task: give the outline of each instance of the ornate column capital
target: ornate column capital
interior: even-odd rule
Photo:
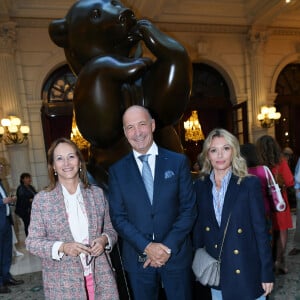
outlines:
[[[250,54],[255,55],[262,54],[264,50],[265,43],[267,42],[269,36],[269,32],[267,30],[260,28],[252,27],[248,32],[247,39],[249,47],[248,49],[250,53]]]
[[[4,22],[0,23],[0,53],[8,53],[13,54],[16,49],[16,43],[17,29],[17,25],[15,22],[7,21],[9,22]]]

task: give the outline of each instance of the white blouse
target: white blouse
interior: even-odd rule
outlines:
[[[85,209],[82,194],[80,188],[80,184],[78,184],[76,192],[74,194],[70,194],[62,184],[62,188],[66,210],[68,220],[70,228],[74,241],[84,244],[89,244],[88,221],[87,213]],[[57,242],[53,245],[52,252],[52,258],[60,260],[63,256],[63,254],[58,252],[59,247],[61,246],[62,242]],[[91,265],[86,266],[86,255],[81,252],[80,257],[84,270],[85,277],[91,273]]]

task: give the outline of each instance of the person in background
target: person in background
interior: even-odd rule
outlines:
[[[293,150],[289,147],[285,147],[282,152],[283,156],[287,161],[291,171],[294,175],[295,172],[295,168],[296,164],[294,153]],[[294,186],[289,186],[291,187],[286,187],[286,190],[290,207],[291,210],[296,210],[296,203],[297,205],[296,195],[295,191]]]
[[[31,184],[32,182],[32,178],[30,174],[28,173],[22,173],[20,176],[20,184],[18,187],[16,192],[17,198],[15,213],[23,220],[25,233],[26,237],[28,234],[28,229],[30,221],[31,209],[33,199],[36,193],[37,193],[35,189]]]
[[[110,167],[109,172],[109,201],[112,221],[122,240],[122,256],[125,269],[128,273],[129,281],[133,295],[133,299],[140,300],[153,300],[158,299],[159,287],[163,286],[167,299],[172,300],[190,300],[192,296],[192,273],[191,269],[192,257],[192,249],[190,233],[196,217],[195,195],[191,178],[189,162],[183,154],[175,153],[157,146],[153,139],[153,133],[155,129],[155,122],[147,109],[141,106],[134,105],[128,108],[123,115],[123,125],[125,136],[132,147],[133,151]],[[148,157],[148,176],[143,176],[147,163],[141,161]]]
[[[13,285],[17,285],[25,283],[23,280],[17,280],[12,277],[9,271],[11,266],[12,260],[12,223],[13,225],[12,218],[10,208],[10,204],[14,204],[16,200],[16,197],[7,196],[7,194],[0,180],[0,294],[6,294],[11,292],[8,286]],[[0,175],[2,174],[4,165],[0,163]]]
[[[112,226],[109,214],[108,203],[102,191],[98,186],[88,184],[86,165],[79,149],[73,142],[65,138],[59,138],[53,142],[48,151],[48,174],[50,181],[49,187],[36,194],[33,202],[29,232],[25,242],[28,250],[42,259],[44,291],[46,299],[88,299],[115,300],[119,299],[114,273],[107,252],[111,250],[117,239],[117,234]]]
[[[294,173],[296,164],[295,158],[293,150],[289,147],[285,147],[282,151],[282,153],[284,157],[287,161],[289,166],[292,173]]]
[[[193,171],[197,173],[200,172],[201,169],[198,161],[196,161],[193,165]]]
[[[240,147],[237,138],[224,129],[214,129],[209,134],[204,142],[201,158],[203,163],[202,174],[195,183],[198,209],[198,216],[193,232],[194,249],[205,247],[210,256],[218,259],[225,230],[227,228],[226,234],[221,254],[220,275],[220,285],[211,287],[212,300],[226,300],[241,299],[245,300],[264,299],[272,292],[274,279],[271,247],[265,220],[265,211],[259,178],[248,174],[246,162],[240,154]]]
[[[274,177],[281,189],[282,195],[286,203],[286,210],[281,212],[274,211],[272,220],[274,235],[273,233],[274,241],[273,243],[274,249],[273,253],[275,262],[275,270],[277,274],[286,274],[288,270],[285,264],[285,254],[288,236],[288,229],[293,227],[292,219],[288,200],[287,196],[286,187],[290,187],[294,185],[294,181],[293,176],[286,160],[283,158],[280,147],[277,142],[272,136],[264,135],[259,138],[256,143],[257,154],[261,165],[262,164],[268,166],[273,173]]]
[[[295,173],[294,177],[295,181],[295,185],[294,185],[297,202],[296,211],[296,226],[293,243],[293,247],[289,253],[290,256],[299,254],[300,252],[300,158],[299,158],[295,169]]]
[[[241,145],[240,150],[242,155],[246,161],[248,169],[248,173],[252,175],[256,176],[260,179],[263,198],[265,210],[265,214],[270,241],[272,244],[272,236],[273,232],[272,227],[272,199],[269,194],[268,189],[268,182],[266,174],[264,167],[268,167],[266,166],[260,165],[256,151],[256,147],[253,143],[249,143]]]
[[[12,225],[12,255],[16,257],[25,255],[21,252],[17,250],[16,245],[18,242],[15,232],[14,227],[14,225]]]

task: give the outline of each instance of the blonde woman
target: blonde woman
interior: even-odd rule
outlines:
[[[254,176],[248,175],[246,161],[240,156],[240,148],[237,138],[224,129],[213,129],[205,140],[200,158],[203,163],[203,167],[201,171],[201,177],[195,182],[198,210],[198,217],[193,234],[195,248],[204,247],[210,255],[217,259],[219,255],[225,228],[228,221],[228,226],[221,256],[220,285],[211,287],[212,300],[223,300],[241,299],[245,300],[264,299],[272,291],[274,278],[271,250],[265,219],[265,212],[259,179]]]

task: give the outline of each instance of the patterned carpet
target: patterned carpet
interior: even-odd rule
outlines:
[[[300,254],[293,256],[286,256],[287,265],[289,272],[285,275],[280,275],[276,276],[275,288],[272,294],[269,298],[269,300],[300,300]],[[18,286],[9,288],[13,291],[9,294],[3,295],[0,294],[0,299],[13,300],[23,300],[27,299],[36,300],[44,300],[42,281],[42,272],[36,272],[32,273],[14,276],[17,279],[23,279],[25,282],[25,284]],[[289,230],[289,237],[287,253],[289,252],[292,247],[292,242],[294,230]],[[241,299],[231,299],[234,300],[243,300]]]

